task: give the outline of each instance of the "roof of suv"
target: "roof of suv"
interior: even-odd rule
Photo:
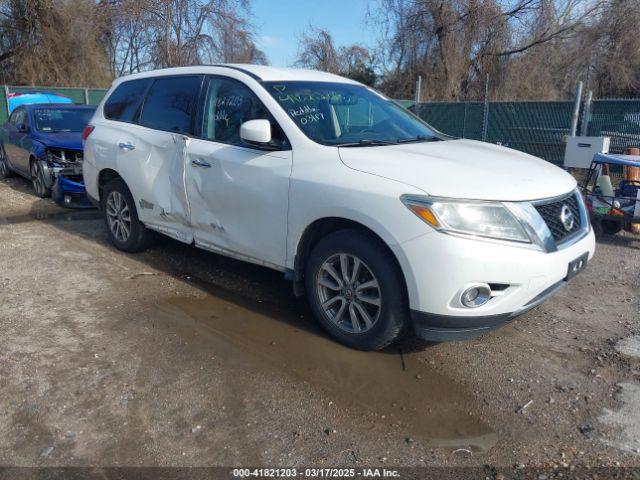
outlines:
[[[138,73],[115,80],[120,81],[125,79],[141,78],[155,76],[166,75],[214,73],[219,73],[219,68],[226,68],[242,72],[259,81],[306,81],[333,82],[357,84],[359,82],[333,74],[321,71],[292,68],[281,68],[262,65],[244,64],[218,64],[214,65],[202,65],[168,68]]]

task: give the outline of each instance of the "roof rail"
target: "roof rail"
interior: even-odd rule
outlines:
[[[245,74],[249,76],[255,80],[259,82],[263,82],[263,79],[254,73],[241,67],[225,64],[205,64],[202,66],[207,66],[227,68],[235,70]]]

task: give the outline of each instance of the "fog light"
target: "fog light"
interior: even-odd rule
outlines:
[[[64,198],[64,203],[66,204],[70,204],[72,200],[72,199],[70,195],[65,195]]]
[[[490,300],[491,296],[491,290],[489,286],[485,284],[479,284],[471,287],[467,289],[462,293],[461,298],[461,303],[466,307],[470,308],[474,308],[479,307],[485,304]]]

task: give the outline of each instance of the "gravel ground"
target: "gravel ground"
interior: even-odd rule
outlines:
[[[67,211],[32,195],[27,181],[9,178],[0,184],[0,466],[347,466],[483,466],[495,479],[526,467],[567,469],[606,466],[640,466],[640,238],[625,234],[600,240],[594,261],[553,299],[499,330],[469,342],[432,344],[409,339],[380,353],[362,353],[343,348],[325,337],[316,327],[304,302],[294,298],[282,274],[191,248],[166,238],[144,254],[128,255],[111,248],[97,211]]]

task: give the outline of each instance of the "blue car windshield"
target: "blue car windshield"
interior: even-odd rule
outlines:
[[[73,109],[67,108],[43,108],[34,110],[35,127],[37,131],[46,132],[81,132],[90,121],[94,113],[94,109],[84,108]]]
[[[344,83],[293,81],[284,82],[267,82],[263,84],[268,91],[284,109],[297,126],[311,139],[320,144],[338,146],[354,146],[381,145],[439,140],[445,137],[407,110],[373,90],[361,85]]]

